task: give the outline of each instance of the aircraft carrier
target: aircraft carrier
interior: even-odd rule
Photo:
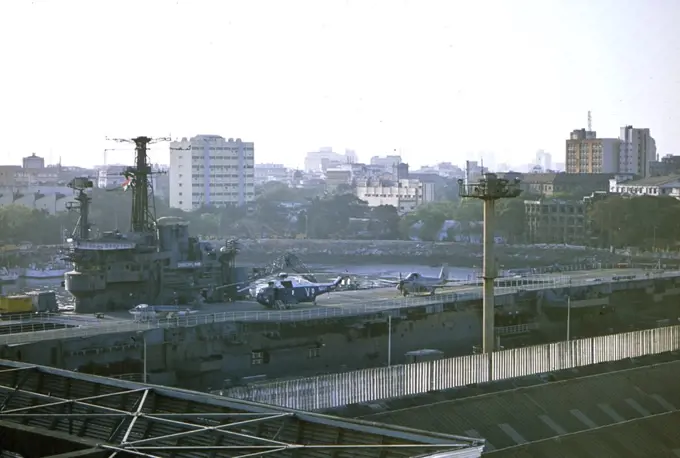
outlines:
[[[470,354],[481,339],[481,296],[479,286],[460,285],[432,295],[401,297],[396,288],[335,292],[319,297],[316,304],[299,304],[286,310],[273,310],[251,301],[205,304],[190,315],[137,322],[127,310],[92,315],[78,314],[27,318],[23,321],[0,324],[0,358],[25,361],[104,375],[117,375],[148,373],[155,383],[202,389],[243,382],[251,377],[277,378],[382,366],[389,357],[392,364],[407,362],[408,353],[433,348],[448,356]],[[507,280],[496,288],[496,332],[503,347],[510,348],[564,339],[567,322],[572,337],[585,337],[654,327],[677,320],[679,313],[677,299],[680,294],[680,272],[636,269],[597,269],[584,272],[570,272]]]

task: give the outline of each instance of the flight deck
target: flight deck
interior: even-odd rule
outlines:
[[[133,321],[133,316],[127,311],[95,316],[91,315],[63,314],[26,320],[26,330],[3,332],[1,327],[13,322],[16,330],[16,321],[0,322],[0,344],[17,344],[30,342],[145,330],[163,327],[188,327],[213,323],[244,322],[285,322],[353,316],[383,312],[401,308],[473,300],[481,297],[481,289],[479,285],[461,284],[455,286],[439,288],[435,295],[410,295],[404,298],[395,287],[390,287],[365,290],[332,292],[318,297],[316,304],[298,304],[286,310],[272,310],[254,301],[240,301],[216,304],[206,304],[194,313],[181,317],[143,322]],[[502,279],[504,286],[495,287],[496,295],[512,294],[522,290],[526,291],[553,288],[563,288],[623,281],[678,277],[679,271],[655,271],[639,269],[607,269],[605,270],[579,271]],[[62,329],[44,327],[45,331],[35,327],[36,322],[59,324]]]

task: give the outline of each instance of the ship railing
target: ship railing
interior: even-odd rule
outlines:
[[[391,314],[396,310],[419,306],[432,307],[431,313],[443,310],[444,304],[454,308],[459,303],[481,298],[481,289],[477,287],[469,287],[469,291],[450,292],[431,296],[423,296],[344,303],[324,306],[322,299],[317,307],[302,309],[259,311],[240,311],[212,313],[202,313],[159,320],[138,322],[134,321],[98,322],[78,323],[78,327],[32,332],[24,332],[0,335],[0,345],[16,344],[59,339],[64,339],[116,333],[131,332],[160,328],[191,327],[215,323],[236,322],[286,322],[330,319],[349,316]],[[540,283],[536,277],[517,278],[517,284],[495,287],[496,296],[512,294],[522,291],[535,291],[545,289],[568,288],[587,285],[592,286],[616,282],[613,278],[577,278],[566,276],[552,276],[549,282],[547,277],[541,277]],[[656,272],[639,275],[633,280],[680,277],[680,271],[668,272]]]
[[[43,321],[49,321],[53,319],[62,315],[56,312],[44,312],[38,313],[33,312],[29,313],[22,313],[4,314],[0,314],[0,325],[20,323],[24,322],[29,323],[33,323]]]

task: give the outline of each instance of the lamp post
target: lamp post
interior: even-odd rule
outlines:
[[[567,324],[566,337],[566,341],[569,342],[570,340],[571,318],[571,303],[570,296],[567,296]]]
[[[145,335],[143,331],[139,331],[141,332],[137,332],[137,335],[141,335],[143,344],[143,352],[142,356],[143,360],[143,383],[147,383],[147,343]],[[137,338],[133,336],[131,337],[132,341],[136,343],[137,339]]]
[[[494,299],[494,281],[497,276],[497,271],[495,267],[494,246],[494,224],[495,202],[500,199],[518,197],[521,193],[518,179],[510,180],[498,178],[496,174],[487,173],[476,183],[470,183],[463,180],[458,180],[459,188],[459,193],[462,198],[474,198],[482,200],[484,205],[483,248],[483,353],[492,353],[495,345],[494,324],[494,314],[495,310]]]

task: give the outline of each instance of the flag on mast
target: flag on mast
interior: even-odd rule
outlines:
[[[122,184],[123,191],[127,191],[127,190],[130,185],[132,181],[132,177],[127,177],[125,181]]]

